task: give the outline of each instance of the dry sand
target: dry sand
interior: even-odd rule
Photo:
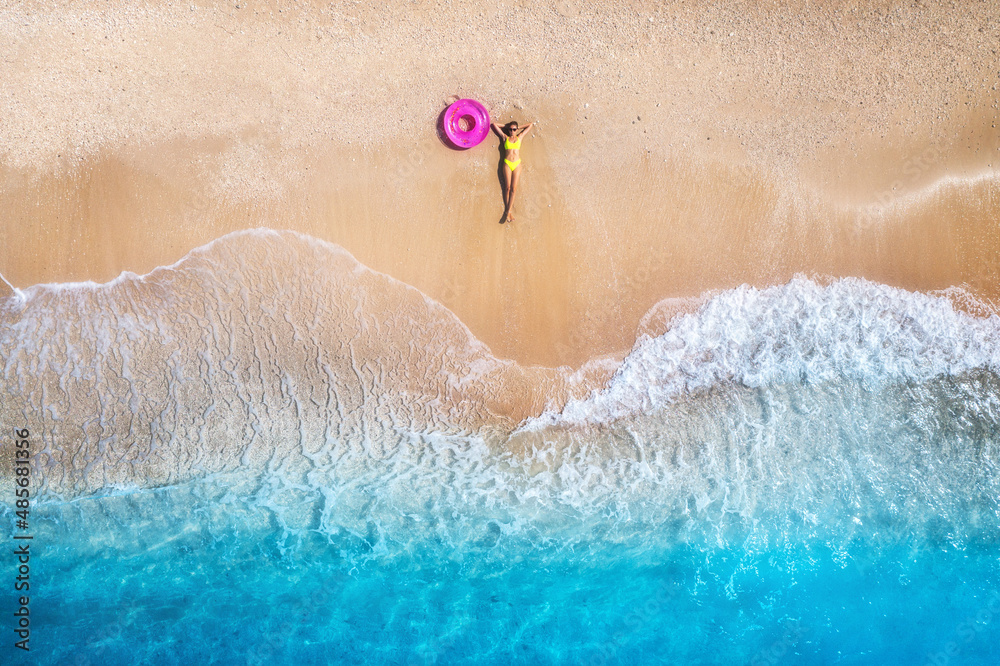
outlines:
[[[629,348],[642,315],[660,299],[694,297],[707,290],[784,282],[796,273],[862,277],[912,289],[935,290],[958,284],[987,299],[1000,295],[1000,137],[998,117],[1000,6],[997,2],[809,3],[509,1],[365,3],[6,3],[0,11],[0,271],[15,287],[53,281],[108,280],[124,269],[142,274],[232,230],[260,226],[294,229],[343,245],[366,265],[413,285],[448,306],[498,355],[531,364],[573,364]],[[496,118],[538,122],[522,151],[525,166],[513,225],[502,225],[495,141],[466,152],[450,151],[436,136],[436,118],[454,95],[480,98]]]

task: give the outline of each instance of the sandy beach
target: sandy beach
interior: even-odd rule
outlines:
[[[600,355],[620,356],[632,345],[641,319],[655,303],[671,297],[681,310],[709,290],[784,283],[797,273],[822,277],[856,276],[913,290],[932,291],[959,285],[986,302],[1000,297],[1000,156],[997,3],[832,3],[474,2],[457,4],[425,0],[374,7],[355,2],[315,3],[6,3],[0,11],[0,38],[7,46],[0,67],[0,273],[16,288],[43,282],[108,281],[123,271],[145,273],[233,230],[258,227],[295,230],[341,245],[365,265],[415,287],[450,308],[496,355],[526,364],[575,366]],[[512,225],[502,225],[497,146],[492,138],[468,152],[451,151],[437,136],[437,116],[456,96],[480,99],[498,121],[537,122],[522,151],[524,170]]]
[[[1000,78],[1000,0],[382,0],[0,0],[0,425],[0,516],[9,546],[2,665],[198,664],[791,664],[1000,664]],[[501,149],[495,136],[464,152],[445,145],[437,126],[448,104],[463,97],[482,101],[496,122],[535,123],[522,145],[513,222],[502,224]]]

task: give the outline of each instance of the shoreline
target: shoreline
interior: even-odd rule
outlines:
[[[193,249],[243,227],[287,228],[341,245],[363,264],[412,286],[448,307],[500,357],[541,366],[578,365],[598,356],[620,356],[632,346],[641,318],[657,303],[666,298],[699,299],[704,293],[748,284],[759,288],[784,283],[797,274],[862,278],[923,293],[961,285],[978,298],[1000,298],[1000,267],[990,258],[1000,256],[1000,237],[992,230],[1000,181],[990,173],[972,181],[946,177],[883,208],[876,203],[860,208],[829,201],[792,201],[778,189],[751,178],[739,184],[724,172],[709,179],[677,169],[668,177],[679,189],[713,186],[704,198],[689,197],[684,208],[672,210],[669,193],[646,197],[646,209],[572,214],[568,198],[579,196],[578,211],[588,206],[587,195],[544,188],[554,180],[537,148],[526,156],[535,163],[522,182],[521,211],[538,211],[538,217],[505,225],[484,222],[493,208],[488,158],[475,155],[474,173],[488,182],[450,204],[442,222],[411,220],[398,212],[398,198],[379,196],[385,182],[373,179],[300,193],[295,211],[218,204],[188,189],[119,162],[93,168],[87,178],[49,182],[19,192],[6,189],[0,203],[18,217],[39,213],[38,199],[48,198],[49,209],[37,217],[46,234],[36,225],[5,229],[6,246],[20,248],[0,271],[16,288],[39,282],[108,281],[124,271],[140,274],[174,263]],[[429,205],[424,187],[401,195],[403,207]],[[453,182],[465,178],[459,165],[437,167]],[[108,195],[126,172],[134,188]],[[375,172],[388,168],[372,156],[370,164]],[[642,189],[654,178],[645,173],[637,181]],[[60,218],[71,222],[65,226],[46,223]],[[626,189],[619,200],[636,196]]]

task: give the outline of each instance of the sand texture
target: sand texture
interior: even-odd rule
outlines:
[[[993,2],[822,3],[650,2],[418,2],[389,3],[4,3],[0,16],[0,271],[14,288],[47,282],[108,281],[124,270],[144,274],[234,230],[258,227],[295,230],[341,245],[363,264],[415,287],[451,310],[495,355],[528,364],[576,366],[601,354],[620,355],[632,345],[642,316],[665,297],[682,310],[710,290],[785,283],[794,275],[855,276],[923,292],[960,285],[986,302],[1000,295],[1000,209],[998,107],[1000,4]],[[442,144],[436,129],[439,113],[456,96],[481,99],[496,119],[538,123],[522,150],[524,166],[513,225],[502,225],[496,141],[459,153]]]

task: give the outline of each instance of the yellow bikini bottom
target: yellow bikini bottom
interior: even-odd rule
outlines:
[[[518,167],[522,160],[518,159],[513,161],[504,158],[504,162],[505,162],[512,172]]]

